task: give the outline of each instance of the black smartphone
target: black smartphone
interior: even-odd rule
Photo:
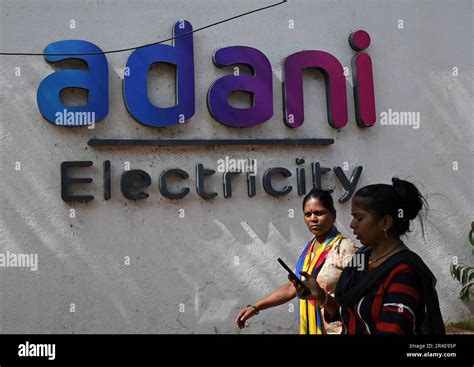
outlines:
[[[278,261],[283,267],[296,281],[303,289],[304,295],[308,295],[311,294],[310,290],[304,284],[296,275],[286,264],[281,258],[277,258]]]

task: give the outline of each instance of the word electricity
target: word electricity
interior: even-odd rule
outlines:
[[[90,177],[70,177],[69,170],[93,166],[93,161],[67,161],[61,163],[61,197],[65,202],[78,201],[91,201],[95,197],[91,195],[76,195],[70,192],[68,186],[75,184],[89,184],[94,180]],[[163,196],[172,199],[181,199],[190,193],[190,188],[186,186],[186,182],[189,178],[189,173],[179,167],[162,171],[159,177],[159,190]],[[123,196],[130,200],[140,200],[148,198],[149,194],[143,190],[151,186],[152,182],[151,176],[145,171],[137,169],[123,171],[120,180],[120,189]],[[262,177],[262,185],[266,194],[276,197],[288,195],[294,188],[289,183],[293,174],[289,169],[282,167],[273,167],[266,170]],[[341,167],[336,166],[333,170],[337,179],[344,191],[343,196],[339,198],[339,202],[343,203],[349,200],[355,191],[362,171],[362,166],[353,167],[351,177],[348,178]],[[198,163],[195,170],[195,181],[197,194],[204,199],[211,199],[219,195],[206,187],[206,178],[215,174],[215,170],[207,168],[202,164]],[[319,162],[311,162],[311,176],[312,186],[316,188],[322,188],[322,175],[331,171],[331,168],[321,166]],[[108,160],[103,162],[103,195],[105,200],[109,200],[111,196],[111,181],[112,173],[111,164]],[[232,194],[232,182],[240,172],[230,171],[224,171],[222,175],[223,194],[224,198],[230,198]],[[298,166],[295,171],[297,190],[298,195],[305,195],[307,191],[306,186],[306,169]],[[247,182],[247,193],[250,198],[257,195],[257,175],[253,172],[247,172],[246,178]],[[182,186],[177,190],[170,191],[169,182],[172,178],[183,181]],[[277,178],[285,180],[283,188],[277,188],[275,182]],[[305,163],[304,159],[296,159],[296,164],[301,165]]]

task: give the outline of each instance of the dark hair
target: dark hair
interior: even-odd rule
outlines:
[[[320,201],[323,206],[330,211],[334,216],[336,213],[336,208],[335,210],[333,199],[330,192],[328,191],[317,188],[313,188],[305,197],[303,201],[303,212],[305,206],[308,201],[312,199],[316,199]]]
[[[419,216],[420,218],[423,236],[424,234],[423,221],[419,213],[422,208],[427,206],[426,200],[421,194],[415,185],[407,181],[393,177],[392,180],[392,185],[384,184],[376,184],[363,187],[356,192],[354,197],[362,198],[361,205],[367,210],[373,213],[378,220],[386,215],[390,215],[393,219],[394,223],[389,232],[398,237],[410,231],[410,221]]]

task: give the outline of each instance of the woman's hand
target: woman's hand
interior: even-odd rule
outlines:
[[[247,308],[242,309],[237,317],[235,321],[235,322],[240,330],[241,329],[245,327],[245,321],[252,317],[256,314],[257,310],[253,307],[245,307]]]
[[[295,288],[299,298],[309,300],[314,300],[321,304],[325,301],[326,295],[326,291],[320,287],[317,281],[315,276],[310,275],[304,271],[299,273],[307,279],[302,283],[309,289],[311,293],[309,295],[305,293],[304,288],[298,284],[292,275],[289,275],[288,278]]]

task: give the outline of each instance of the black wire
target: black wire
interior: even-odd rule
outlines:
[[[206,29],[247,15],[268,9],[282,4],[288,1],[284,0],[283,1],[264,7],[263,7],[250,11],[219,21],[185,33],[181,34],[180,35],[156,42],[147,44],[141,46],[133,47],[122,49],[99,52],[87,53],[75,53],[61,54],[51,53],[47,54],[43,53],[22,53],[4,52],[0,52],[0,56],[75,56],[96,55],[117,53],[129,51],[138,49],[166,42]]]

